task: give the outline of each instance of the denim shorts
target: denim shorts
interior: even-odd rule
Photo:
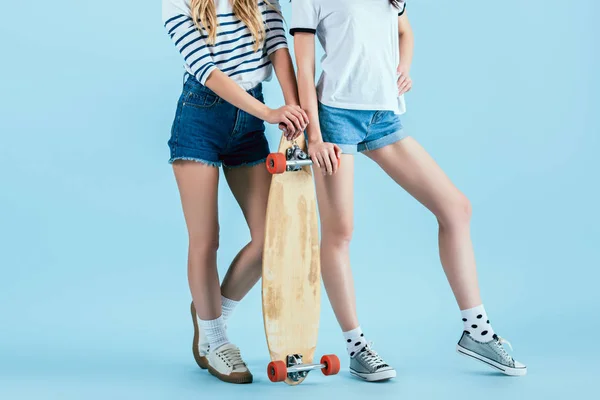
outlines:
[[[269,153],[269,147],[265,134],[265,126],[263,121],[233,106],[208,88],[202,85],[193,77],[189,76],[184,84],[182,93],[179,100],[175,117],[171,132],[171,137],[168,143],[170,150],[170,163],[179,160],[190,160],[216,167],[222,166],[227,167],[251,166],[264,162]],[[247,92],[263,103],[262,83]]]
[[[322,136],[324,141],[338,145],[344,154],[351,154],[378,149],[401,140],[405,137],[399,115],[391,111],[351,110],[327,106],[319,102],[319,117]]]

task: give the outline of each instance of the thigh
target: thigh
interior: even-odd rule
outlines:
[[[178,186],[191,245],[195,243],[205,243],[208,245],[218,241],[218,233],[219,229],[218,220],[218,188],[219,170],[217,168],[193,161],[186,161],[180,160],[173,163],[173,168]]]
[[[234,168],[225,168],[224,171],[227,182],[233,194],[241,209],[249,227],[251,234],[253,240],[263,241],[267,203],[271,179],[271,176],[263,164],[253,166],[245,166]]]
[[[354,171],[354,156],[343,154],[340,166],[337,173],[331,176],[318,173],[314,173],[315,179],[318,203],[321,225],[322,232],[344,233],[349,235],[352,230],[353,224],[353,207],[354,201],[353,197]]]
[[[437,215],[443,212],[445,207],[455,201],[460,201],[464,196],[455,186],[439,166],[420,144],[414,138],[408,137],[402,140],[379,149],[363,153],[375,161],[391,178],[425,206]]]

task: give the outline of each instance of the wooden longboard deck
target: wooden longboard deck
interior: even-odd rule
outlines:
[[[320,263],[316,197],[311,167],[307,166],[300,171],[273,175],[269,196],[266,219],[265,245],[263,259],[262,283],[263,315],[268,346],[272,361],[279,360],[286,362],[287,355],[300,354],[303,358],[303,363],[312,363],[317,342],[320,308]],[[278,151],[284,153],[291,144],[283,137]],[[305,138],[301,137],[295,141],[306,152]],[[287,378],[286,383],[293,385],[301,382],[295,382]]]

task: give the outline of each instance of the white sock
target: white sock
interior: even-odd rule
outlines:
[[[238,304],[239,304],[239,301],[235,301],[227,298],[223,296],[221,296],[222,306],[222,316],[226,323],[227,322]]]
[[[367,342],[360,326],[354,329],[343,333],[344,337],[346,340],[346,346],[348,354],[353,357],[359,352],[367,345]]]
[[[199,318],[198,319],[200,327],[206,336],[209,342],[211,351],[213,351],[226,344],[230,343],[227,336],[225,328],[224,320],[222,316],[218,318],[213,320],[203,320]]]
[[[476,340],[482,342],[490,342],[495,334],[486,313],[483,305],[480,305],[473,308],[465,310],[461,310],[463,325],[464,323],[464,330]]]

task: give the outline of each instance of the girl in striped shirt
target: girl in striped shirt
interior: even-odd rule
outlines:
[[[300,107],[293,67],[288,50],[280,7],[277,0],[163,0],[163,22],[168,34],[183,57],[186,72],[183,90],[178,103],[169,143],[172,164],[179,189],[189,235],[188,276],[193,299],[191,310],[195,330],[193,352],[198,364],[223,381],[234,383],[250,383],[252,376],[241,356],[238,348],[229,342],[225,329],[226,320],[236,305],[260,278],[265,216],[270,177],[262,164],[269,152],[263,120],[278,125],[288,139],[293,139],[302,133],[308,124],[308,117]],[[219,233],[217,201],[219,166],[223,166],[225,178],[245,217],[251,233],[251,242],[235,257],[220,287],[216,261]],[[272,110],[263,103],[262,82],[270,79],[274,69],[281,86],[286,105]]]

